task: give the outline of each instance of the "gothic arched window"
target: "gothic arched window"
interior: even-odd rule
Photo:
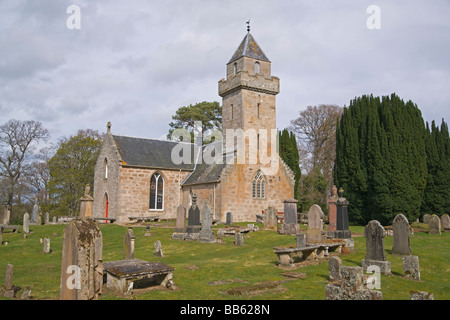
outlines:
[[[150,183],[150,194],[149,209],[152,210],[163,210],[164,206],[164,179],[162,175],[156,171],[151,178]]]
[[[262,175],[261,171],[258,171],[255,176],[252,182],[252,190],[253,198],[258,199],[266,198],[265,197],[265,180],[263,174]]]

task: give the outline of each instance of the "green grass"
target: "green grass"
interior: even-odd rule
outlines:
[[[280,273],[287,271],[276,266],[277,257],[273,252],[273,247],[295,243],[295,236],[281,235],[274,231],[261,231],[248,233],[244,240],[244,246],[238,247],[233,244],[235,237],[224,237],[224,243],[212,244],[174,240],[170,239],[174,229],[161,224],[151,228],[152,237],[144,237],[145,228],[134,226],[135,242],[135,258],[150,261],[159,261],[174,267],[174,281],[178,288],[174,291],[166,290],[152,290],[133,296],[139,300],[223,300],[269,299],[274,300],[325,300],[325,287],[328,282],[328,262],[299,268],[292,271],[307,273],[307,278],[282,283],[285,291],[260,294],[253,296],[230,296],[222,293],[232,288],[264,282],[286,280]],[[16,234],[6,230],[3,236],[3,244],[0,248],[0,279],[4,279],[7,263],[14,264],[13,285],[22,288],[30,286],[32,297],[36,299],[58,299],[59,295],[61,265],[63,225],[48,225],[46,226],[31,226],[32,234],[25,240],[21,232]],[[421,281],[402,278],[403,273],[401,256],[391,255],[392,237],[385,237],[385,248],[387,260],[391,262],[392,275],[381,275],[381,289],[384,300],[409,300],[409,292],[415,290],[432,292],[436,300],[450,300],[450,252],[449,248],[450,232],[439,235],[429,235],[425,230],[410,236],[412,254],[419,256]],[[103,235],[103,258],[104,262],[122,259],[123,241],[126,227],[115,225],[99,225]],[[364,226],[350,226],[356,247],[353,253],[340,256],[345,266],[360,266],[365,256]],[[50,237],[52,252],[44,255],[40,238]],[[153,243],[157,240],[161,240],[164,257],[155,257]],[[128,299],[104,290],[101,299]],[[221,280],[226,282],[215,286],[209,283]],[[419,224],[413,225],[427,230],[427,225]],[[199,269],[191,270],[185,267],[195,265]],[[225,281],[239,279],[246,282],[232,281]],[[263,225],[257,224],[261,229]]]

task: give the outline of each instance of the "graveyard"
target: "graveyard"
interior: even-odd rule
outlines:
[[[254,223],[251,231],[243,233],[241,243],[237,246],[235,236],[224,233],[213,242],[172,239],[176,221],[164,221],[144,222],[126,225],[97,223],[103,238],[103,264],[124,259],[124,235],[131,229],[133,233],[134,258],[150,262],[157,262],[173,267],[173,288],[159,286],[135,287],[131,294],[121,294],[107,288],[104,284],[98,299],[105,300],[325,300],[325,288],[329,283],[329,261],[331,257],[339,257],[344,267],[361,267],[362,261],[366,259],[366,247],[365,226],[349,226],[355,247],[341,252],[330,252],[327,256],[301,261],[295,260],[290,268],[279,265],[274,247],[296,247],[296,234],[281,234],[275,230],[265,230],[263,223]],[[0,250],[0,273],[4,279],[8,264],[13,265],[12,285],[15,291],[15,299],[57,300],[60,296],[61,268],[64,230],[67,224],[49,224],[45,225],[29,225],[30,233],[25,237],[21,227],[17,231],[5,229]],[[388,231],[384,237],[384,256],[390,265],[390,273],[380,275],[380,289],[383,300],[410,300],[410,292],[419,291],[431,293],[435,300],[450,300],[450,294],[450,253],[447,249],[450,238],[450,233],[442,230],[441,234],[433,234],[428,223],[411,223],[414,233],[409,235],[411,254],[420,259],[420,280],[404,276],[402,254],[393,254],[394,238]],[[234,223],[230,225],[219,222],[211,227],[215,235],[227,228],[247,228],[248,223]],[[306,234],[309,225],[300,223],[298,232]],[[155,254],[155,244],[160,241],[159,254]],[[44,251],[45,244],[50,242],[50,249]],[[3,291],[0,299],[12,299],[3,296]],[[324,230],[328,227],[325,223]]]

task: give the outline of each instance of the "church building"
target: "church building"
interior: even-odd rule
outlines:
[[[221,79],[218,84],[218,92],[222,99],[222,131],[223,141],[215,143],[219,161],[209,162],[199,160],[206,147],[195,148],[195,144],[146,138],[113,135],[110,122],[95,167],[93,217],[103,217],[114,218],[119,222],[128,222],[129,218],[142,217],[158,217],[162,219],[175,219],[178,205],[182,204],[189,209],[193,193],[197,195],[197,203],[201,210],[207,201],[214,214],[214,218],[224,222],[228,211],[233,213],[233,222],[256,221],[256,216],[268,207],[275,207],[279,213],[284,211],[283,199],[294,198],[294,174],[281,159],[276,151],[276,96],[279,92],[279,78],[271,75],[271,63],[248,30],[248,32],[226,66],[226,79]],[[192,156],[186,162],[173,161],[174,148],[181,148]]]

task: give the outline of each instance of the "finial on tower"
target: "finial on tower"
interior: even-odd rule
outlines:
[[[247,26],[247,31],[250,32],[250,20],[249,20],[246,22]]]
[[[111,122],[108,122],[107,125],[107,133],[110,133],[111,131]]]

